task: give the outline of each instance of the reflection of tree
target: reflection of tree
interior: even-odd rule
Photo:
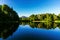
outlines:
[[[36,26],[39,28],[41,28],[43,26],[42,23],[40,23]]]
[[[18,24],[22,25],[26,25],[30,23],[28,22],[21,22]]]
[[[25,25],[27,24],[31,26],[29,27],[36,28],[40,28],[51,29],[51,28],[56,29],[54,28],[59,27],[60,29],[60,23],[49,22],[48,25],[46,22],[42,23],[38,22],[27,22]],[[20,24],[21,24],[21,23],[20,22]],[[23,22],[23,24],[24,24],[24,23]]]
[[[29,22],[29,25],[33,28],[38,26],[36,26],[37,24],[33,22]]]
[[[60,23],[56,23],[56,26],[60,28]]]
[[[0,37],[5,39],[6,38],[10,35],[12,35],[13,31],[14,33],[17,28],[19,24],[17,23],[1,23],[0,26]]]

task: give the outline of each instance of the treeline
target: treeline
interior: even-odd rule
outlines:
[[[46,14],[38,14],[36,15],[32,14],[31,16],[24,18],[26,17],[20,17],[20,21],[43,21],[48,22],[46,21],[50,22],[59,21],[60,19],[60,14],[56,15],[53,13],[54,14],[48,13],[44,13]]]
[[[16,12],[11,8],[7,5],[3,4],[5,5],[0,5],[0,22],[7,22],[18,21],[19,19],[19,18]]]

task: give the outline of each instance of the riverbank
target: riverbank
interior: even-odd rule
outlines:
[[[34,22],[50,22],[48,21],[31,21]],[[49,21],[52,22],[60,23],[60,21]]]

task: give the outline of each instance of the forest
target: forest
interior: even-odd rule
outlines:
[[[35,15],[33,14],[28,17],[20,17],[20,21],[24,21],[37,22],[60,22],[60,14],[56,15],[53,13],[45,13],[43,14],[37,14]]]

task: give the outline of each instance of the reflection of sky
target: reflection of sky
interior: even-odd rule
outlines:
[[[27,37],[27,36],[32,36],[37,38],[37,37],[49,38],[49,40],[51,39],[57,40],[57,39],[60,39],[60,29],[59,28],[55,28],[55,29],[47,30],[47,29],[42,29],[42,28],[32,28],[29,25],[25,25],[25,26],[21,25],[19,27],[14,34],[7,38],[8,40],[11,40],[15,38],[16,39],[20,37],[25,36]],[[58,29],[58,30],[57,29]],[[57,30],[57,31],[56,30]],[[45,40],[45,39],[44,40]]]
[[[0,38],[0,40],[2,40],[2,38]]]
[[[54,14],[60,13],[60,0],[0,0],[0,4],[6,4],[10,6],[16,11],[18,11],[16,12],[20,15],[18,16],[24,16],[22,15],[27,16],[28,16],[32,14],[44,13],[48,12],[49,13],[56,13]]]
[[[60,30],[57,26],[55,29],[50,29],[56,31],[60,31]]]

